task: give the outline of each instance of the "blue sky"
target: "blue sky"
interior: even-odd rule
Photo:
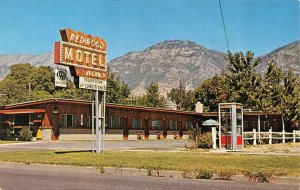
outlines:
[[[0,0],[0,54],[9,54],[22,53],[39,54],[53,50],[53,43],[60,40],[59,29],[70,28],[94,35],[107,40],[108,46],[108,61],[131,51],[140,51],[163,40],[188,40],[193,41],[207,48],[225,52],[227,51],[218,0],[41,0]],[[282,46],[300,39],[300,0],[221,0],[222,4],[230,49],[232,52],[252,50],[257,55],[262,55]]]

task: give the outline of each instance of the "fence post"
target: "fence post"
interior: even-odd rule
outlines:
[[[269,144],[272,144],[272,128],[270,128],[269,131]]]
[[[297,142],[296,141],[296,130],[293,130],[293,143]]]
[[[256,145],[256,129],[253,129],[253,145]]]
[[[216,149],[216,127],[212,127],[212,137],[213,145],[213,149]]]
[[[282,133],[282,143],[285,143],[285,130],[283,128]]]

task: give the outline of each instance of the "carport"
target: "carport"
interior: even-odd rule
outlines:
[[[41,129],[40,132],[45,128],[50,129],[52,128],[50,124],[45,110],[43,109],[9,109],[7,110],[0,110],[0,128],[3,129],[8,129],[11,133],[16,134],[23,128],[26,127],[32,132],[33,137],[37,137],[38,130]],[[43,137],[42,132],[41,134],[41,138]]]

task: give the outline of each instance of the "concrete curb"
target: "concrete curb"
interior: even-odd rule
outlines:
[[[51,171],[51,169],[57,169],[61,172],[71,169],[72,170],[79,171],[87,173],[94,173],[104,175],[119,175],[140,176],[157,177],[174,178],[190,180],[198,180],[193,177],[189,178],[184,178],[182,175],[183,171],[169,171],[157,169],[158,170],[152,169],[146,169],[128,168],[106,167],[101,167],[79,166],[58,165],[36,164],[28,164],[12,162],[0,162],[0,168],[2,164],[12,168],[15,167],[20,168],[33,167],[37,167],[33,169],[38,170],[39,167],[43,167],[47,168],[47,170]],[[292,185],[300,187],[300,177],[283,176],[285,177],[279,177],[271,181],[271,184]],[[232,181],[243,182],[256,183],[260,182],[249,182],[248,178],[242,175],[232,175]],[[219,180],[217,175],[215,173],[211,180]],[[206,179],[201,179],[204,180]]]
[[[0,144],[0,148],[2,146],[9,146],[18,145],[27,144],[31,144],[40,143],[38,142],[19,142],[15,143],[11,143],[5,144]]]

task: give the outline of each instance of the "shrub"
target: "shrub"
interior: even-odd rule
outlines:
[[[6,130],[4,129],[0,129],[0,140],[3,140],[7,135]]]
[[[30,141],[32,138],[32,134],[30,130],[28,129],[30,128],[24,127],[20,132],[20,136],[21,140],[28,141]]]
[[[279,176],[283,176],[287,174],[280,173],[264,172],[260,172],[254,173],[256,172],[252,172],[246,171],[248,172],[244,172],[244,176],[249,178],[249,182],[260,182],[265,183],[263,182],[270,183],[271,181],[271,180]]]
[[[99,170],[101,174],[105,174],[106,172],[103,166],[97,166],[97,170]]]
[[[0,128],[0,140],[6,140],[10,138],[11,138],[11,136],[10,132],[8,128]]]
[[[160,177],[160,172],[161,168],[159,167],[155,167],[151,169],[148,169],[147,172],[147,176],[153,176]]]
[[[191,128],[188,133],[189,137],[189,141],[191,142],[192,146],[192,148],[200,148],[207,149],[212,148],[213,143],[212,142],[211,133],[203,133],[202,134],[201,129],[197,123],[196,126]]]
[[[234,173],[232,172],[219,172],[218,174],[218,178],[222,180],[231,180],[232,179],[232,175],[234,175]]]
[[[193,171],[187,170],[183,172],[182,175],[183,178],[192,179],[194,175]]]
[[[197,171],[196,174],[196,179],[211,179],[213,176],[213,172],[205,170],[199,170],[201,171]]]
[[[249,182],[255,182],[256,180],[256,174],[252,172],[246,171],[245,173],[244,171],[244,176],[249,178]]]
[[[152,176],[152,170],[151,169],[147,169],[147,176]]]

